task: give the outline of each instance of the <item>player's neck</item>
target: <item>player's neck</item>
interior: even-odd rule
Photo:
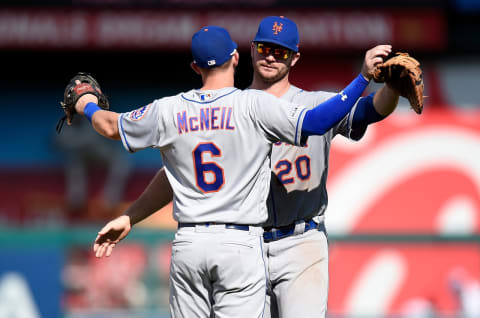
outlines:
[[[265,91],[277,97],[282,97],[289,89],[291,85],[288,79],[288,75],[279,81],[275,82],[266,82],[261,79],[257,77],[254,77],[254,79],[250,87],[250,88],[255,89],[257,89]]]
[[[234,85],[234,79],[233,72],[217,72],[219,73],[215,73],[207,74],[209,75],[203,77],[203,85],[201,89],[202,90],[213,90],[220,89],[226,87],[233,87]]]

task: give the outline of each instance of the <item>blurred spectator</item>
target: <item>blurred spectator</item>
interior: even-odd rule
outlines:
[[[402,307],[400,317],[409,318],[433,318],[437,317],[435,307],[432,301],[425,297],[417,297],[409,299]]]
[[[117,214],[116,210],[120,207],[130,172],[130,163],[126,153],[118,142],[101,137],[91,128],[91,124],[82,116],[76,116],[72,126],[65,125],[56,138],[56,147],[65,154],[64,166],[66,190],[66,202],[69,220],[99,220],[108,219]],[[106,172],[105,180],[99,197],[89,198],[90,193],[89,186],[93,183],[88,181],[90,175]]]
[[[463,268],[459,267],[452,270],[449,275],[449,284],[451,289],[457,297],[459,304],[459,312],[457,317],[462,318],[476,318],[480,317],[480,280],[474,277]]]
[[[148,273],[148,250],[140,244],[127,244],[117,248],[115,257],[99,261],[91,252],[90,248],[79,247],[71,247],[68,252],[65,266],[62,275],[62,279],[65,291],[64,306],[66,310],[72,312],[84,309],[96,311],[114,308],[139,308],[147,306],[149,295],[145,280],[153,280],[157,277],[145,277]]]

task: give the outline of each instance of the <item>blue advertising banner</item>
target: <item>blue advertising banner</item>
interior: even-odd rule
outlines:
[[[22,248],[18,249],[6,248],[0,249],[0,312],[6,313],[6,317],[17,317],[40,318],[44,317],[53,318],[58,318],[62,317],[61,308],[61,295],[62,291],[61,278],[61,270],[63,263],[63,251],[59,248],[41,248],[35,247],[35,249],[31,248]]]

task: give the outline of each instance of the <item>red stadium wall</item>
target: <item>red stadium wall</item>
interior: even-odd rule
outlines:
[[[418,117],[411,111],[399,112],[380,123],[371,127],[362,141],[353,143],[340,138],[333,140],[328,184],[329,204],[326,217],[329,234],[342,235],[374,234],[397,235],[410,242],[395,241],[381,242],[335,242],[331,245],[330,260],[330,282],[329,313],[351,316],[357,315],[370,317],[395,316],[403,317],[434,314],[451,317],[468,310],[480,315],[480,308],[468,309],[466,297],[477,297],[476,303],[480,305],[480,243],[474,240],[461,242],[448,241],[448,237],[480,234],[480,135],[480,113],[425,109],[425,113]],[[415,242],[415,234],[423,234],[423,242]],[[445,237],[445,241],[438,241],[433,238]]]
[[[399,317],[417,317],[428,312],[447,317],[451,317],[460,312],[462,307],[458,292],[468,292],[469,285],[477,286],[476,292],[480,292],[480,247],[478,243],[429,243],[372,243],[368,244],[350,243],[333,244],[330,253],[330,284],[328,309],[330,313],[349,316],[374,317],[394,316]]]
[[[417,51],[437,51],[445,48],[447,27],[443,12],[437,9],[397,10],[325,10],[315,9],[247,10],[141,10],[118,10],[18,9],[11,8],[0,10],[0,47],[9,49],[14,48],[44,48],[62,50],[66,49],[135,50],[173,50],[189,48],[192,34],[205,25],[219,25],[227,28],[241,49],[248,48],[262,18],[269,15],[284,15],[297,22],[302,39],[301,48],[310,51],[337,51],[357,50],[380,43],[391,43],[405,49],[413,49]]]
[[[333,141],[332,146],[328,184],[329,196],[329,206],[327,210],[327,228],[332,232],[338,234],[363,233],[428,233],[437,234],[460,233],[480,233],[480,142],[480,112],[467,112],[463,113],[443,110],[431,110],[427,108],[421,116],[414,115],[413,111],[399,112],[380,123],[371,126],[363,140],[357,143],[348,142],[339,138]]]

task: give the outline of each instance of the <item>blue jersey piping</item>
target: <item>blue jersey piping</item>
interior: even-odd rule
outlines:
[[[122,121],[124,114],[121,114],[120,119],[120,126],[123,137],[124,140],[129,152],[133,152],[133,151],[130,146],[127,140],[123,127],[123,119]]]
[[[238,90],[236,87],[235,89],[230,92],[227,93],[214,99],[209,101],[205,101],[203,102],[190,99],[186,98],[182,93],[181,97],[186,100],[192,102],[202,104],[207,104],[212,103],[224,97],[229,95]]]

